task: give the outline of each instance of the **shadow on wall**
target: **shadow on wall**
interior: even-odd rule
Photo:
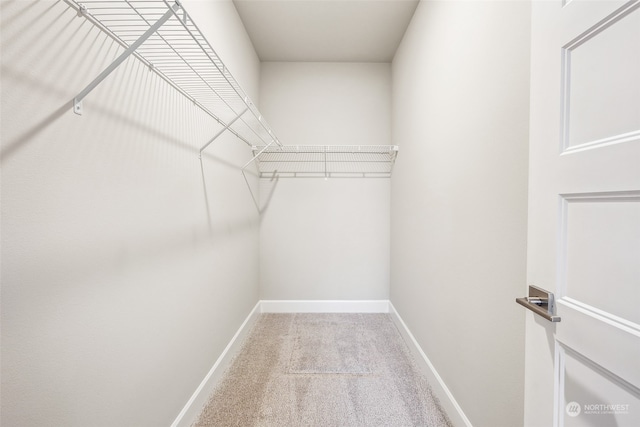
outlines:
[[[209,233],[212,237],[217,234],[215,228],[212,224],[212,213],[209,195],[207,187],[207,181],[203,158],[216,162],[218,164],[234,170],[238,170],[238,166],[222,158],[209,154],[202,153],[200,160],[200,165],[202,180],[203,193],[208,223]],[[248,174],[257,177],[256,172],[244,170],[242,174],[248,190],[259,215],[266,211],[268,204],[268,200],[264,206],[260,207],[258,200],[254,191],[246,175]],[[272,193],[270,193],[269,198],[270,199]]]
[[[247,177],[247,174],[251,175],[255,177],[259,177],[258,172],[243,170],[242,172],[243,176],[252,198],[254,204],[260,216],[260,220],[262,221],[262,216],[267,210],[274,193],[280,177],[273,177],[269,180],[270,184],[266,187],[267,193],[260,189],[265,189],[263,183],[264,179],[258,178],[258,189],[253,189]],[[264,193],[267,196],[260,196]]]
[[[68,101],[41,120],[19,135],[7,141],[3,141],[0,153],[2,163],[6,162],[18,151],[39,135],[63,116],[72,112],[74,101],[73,100]],[[136,129],[146,134],[150,137],[157,141],[161,141],[172,144],[191,153],[196,156],[198,152],[197,148],[181,140],[148,125],[117,112],[96,105],[93,109],[93,114],[100,115],[119,123],[123,126]],[[237,169],[236,165],[229,163],[218,157],[210,156],[211,159],[217,161],[219,164]],[[11,81],[12,72],[3,66],[0,70],[3,76],[3,79]],[[51,92],[55,91],[55,88],[51,88]]]
[[[276,189],[279,183],[279,177],[276,173],[269,179],[260,179],[259,181],[260,187],[261,201],[263,201],[263,205],[261,210],[261,214],[265,213],[268,209]],[[262,222],[262,215],[261,220]]]
[[[70,111],[73,105],[73,101],[69,101],[58,108],[45,118],[17,137],[13,138],[9,141],[2,141],[2,148],[0,151],[0,164],[3,164],[25,145],[32,140],[60,118],[62,116]],[[7,74],[4,66],[0,71],[4,77]]]
[[[27,85],[41,91],[59,93],[60,95],[61,91],[12,69],[5,65],[15,58],[8,57],[7,51],[11,51],[11,47],[19,42],[24,43],[22,39],[24,32],[20,29],[12,31],[14,35],[6,38],[3,33],[2,42],[3,55],[0,73],[6,86],[8,80],[13,84]],[[1,162],[3,163],[22,147],[52,124],[72,108],[73,104],[71,100],[62,105],[22,134],[8,141],[2,141],[2,147],[0,151]],[[20,25],[19,18],[26,14],[28,10],[36,6],[38,2],[20,2],[16,0],[7,0],[0,3],[0,27],[5,34],[15,25]],[[38,39],[45,36],[49,38],[58,38],[62,36],[64,26],[54,35],[46,34],[48,25],[58,22],[66,14],[66,10],[62,11],[54,18],[42,26],[38,23],[50,14],[56,6],[55,2],[45,9],[30,22],[22,23],[21,28],[36,28],[40,25],[42,29],[33,39]],[[38,52],[34,52],[33,57],[40,58],[45,54],[42,50]],[[80,26],[71,35],[75,36],[80,30]],[[10,9],[19,4],[21,9]],[[14,13],[8,13],[9,9]],[[54,54],[53,58],[59,56]]]
[[[144,134],[155,142],[163,142],[171,144],[178,148],[185,150],[196,156],[198,152],[196,147],[150,124],[146,124],[130,115],[124,114],[123,110],[114,110],[94,103],[91,107],[91,114],[117,122],[121,127],[132,129]],[[72,114],[73,106],[73,98],[72,98],[38,122],[32,125],[28,129],[5,142],[3,137],[0,153],[3,163],[7,161],[18,151],[38,136],[45,130],[66,114]],[[46,84],[35,78],[25,75],[3,63],[0,69],[4,85],[28,87],[35,91],[56,96],[64,96],[67,92],[55,86]],[[38,102],[35,98],[30,102]],[[218,159],[221,164],[225,163]],[[232,165],[235,169],[238,166]]]
[[[0,161],[10,182],[21,183],[25,178],[40,194],[48,192],[46,200],[36,200],[40,196],[25,186],[23,198],[43,212],[53,222],[34,224],[44,230],[37,238],[46,240],[57,233],[52,228],[67,226],[67,218],[84,216],[83,223],[72,224],[77,247],[73,249],[74,274],[89,274],[102,271],[120,271],[123,265],[137,260],[143,262],[210,245],[221,246],[225,240],[257,228],[258,218],[249,212],[239,215],[224,215],[217,211],[228,208],[221,202],[212,208],[211,201],[220,198],[220,194],[208,192],[204,163],[199,160],[206,220],[197,212],[191,221],[176,221],[163,227],[139,227],[130,235],[124,231],[135,226],[131,215],[137,220],[170,201],[172,192],[186,201],[191,195],[182,196],[184,189],[198,193],[196,165],[200,145],[220,128],[220,124],[202,112],[135,58],[126,61],[100,85],[104,87],[89,96],[84,118],[73,114],[73,97],[122,51],[119,45],[84,19],[78,21],[74,14],[69,18],[70,8],[60,1],[45,5],[15,0],[3,1],[1,5],[2,43],[3,54],[0,69],[3,87],[2,108],[4,118]],[[228,148],[236,141],[228,141],[221,155],[203,154],[215,176],[238,174],[233,190],[238,191],[242,184],[238,164],[244,154],[240,149]],[[135,200],[136,190],[126,193],[133,186],[143,187],[146,183],[129,183],[144,174],[160,177],[158,187],[179,178],[184,188],[162,188],[163,195],[149,191],[148,200]],[[53,270],[71,268],[65,265],[70,254],[55,253],[34,246],[24,268],[45,258]],[[20,18],[37,6],[43,9],[33,19]],[[104,228],[106,232],[93,234],[91,228]],[[29,28],[42,28],[35,37]],[[8,206],[13,206],[15,198],[10,195]],[[111,209],[108,214],[98,211],[104,207]],[[126,202],[130,203],[126,209],[117,208]],[[244,147],[247,160],[252,152]],[[19,226],[34,227],[24,221]],[[33,43],[36,39],[52,41]],[[32,144],[38,150],[28,150]]]

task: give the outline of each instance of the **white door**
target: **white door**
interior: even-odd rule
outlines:
[[[640,427],[640,1],[533,0],[532,11],[530,195],[529,202],[528,283],[555,292],[558,323],[554,323],[526,310],[525,423],[527,427],[573,426],[608,427]]]

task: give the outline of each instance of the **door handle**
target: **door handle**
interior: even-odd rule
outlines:
[[[533,285],[529,285],[529,296],[521,298],[516,298],[516,302],[521,305],[548,320],[552,322],[561,322],[561,317],[554,314],[555,308],[555,302],[553,293]]]

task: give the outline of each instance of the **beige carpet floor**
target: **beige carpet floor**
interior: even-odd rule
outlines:
[[[388,314],[262,314],[246,341],[200,415],[194,427],[215,426],[386,426],[452,427],[449,420],[441,409],[425,378],[419,371],[407,347]]]

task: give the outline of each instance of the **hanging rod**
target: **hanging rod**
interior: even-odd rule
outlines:
[[[246,94],[209,43],[179,0],[82,0],[63,0],[77,12],[78,16],[87,19],[121,45],[126,50],[75,97],[74,104],[74,113],[83,114],[82,100],[88,95],[126,59],[133,55],[222,126],[250,146],[259,145],[282,145],[255,105]],[[219,134],[206,144],[214,141]]]

